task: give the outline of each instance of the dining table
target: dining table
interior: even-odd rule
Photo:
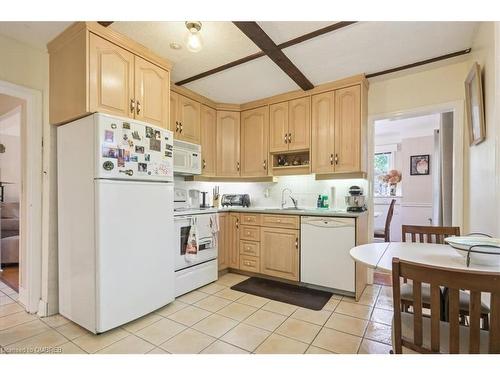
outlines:
[[[500,266],[496,265],[483,265],[471,263],[468,268],[466,264],[466,258],[458,253],[451,245],[427,243],[401,242],[380,242],[366,244],[354,247],[350,251],[350,255],[354,261],[365,265],[369,268],[383,272],[392,272],[392,259],[396,257],[402,260],[410,261],[431,266],[450,268],[466,271],[479,271],[496,272],[500,273]]]

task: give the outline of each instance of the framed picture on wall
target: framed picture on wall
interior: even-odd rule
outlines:
[[[484,111],[483,92],[481,76],[481,69],[479,64],[475,62],[468,75],[465,81],[466,107],[466,114],[469,131],[469,135],[470,145],[476,145],[482,142],[485,138],[485,126]]]
[[[429,175],[430,171],[429,164],[430,166],[430,155],[426,154],[428,155],[415,155],[410,157],[410,175]]]

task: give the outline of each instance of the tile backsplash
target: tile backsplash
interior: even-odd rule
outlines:
[[[215,185],[220,186],[220,194],[241,194],[245,193],[250,194],[251,206],[258,207],[279,207],[281,203],[281,193],[284,188],[288,188],[292,191],[291,195],[298,200],[299,207],[304,208],[311,208],[316,207],[317,198],[319,194],[328,195],[330,200],[330,208],[339,209],[343,209],[346,207],[344,198],[348,193],[349,186],[357,185],[363,188],[365,195],[369,186],[367,180],[361,179],[329,180],[324,180],[316,181],[314,175],[303,175],[301,176],[285,176],[279,177],[277,182],[185,182],[182,177],[175,177],[175,186],[186,189],[197,189],[201,191],[207,191],[209,196],[208,201],[212,203],[212,190]],[[287,201],[287,206],[291,206],[292,202],[288,198],[288,194],[285,194]],[[332,187],[334,188],[334,204],[331,203]]]

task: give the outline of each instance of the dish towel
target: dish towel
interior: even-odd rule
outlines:
[[[213,243],[215,247],[218,246],[218,241],[219,223],[219,219],[218,214],[214,214],[210,216],[210,226],[212,234],[212,237]]]
[[[190,229],[186,246],[185,253],[185,259],[190,262],[195,261],[198,256],[198,251],[199,247],[198,247],[197,224],[197,219],[194,215],[191,219],[190,225]]]

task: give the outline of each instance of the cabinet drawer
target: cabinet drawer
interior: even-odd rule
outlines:
[[[270,215],[266,214],[262,216],[261,225],[271,227],[287,228],[294,229],[299,229],[299,225],[300,221],[299,216],[289,215]]]
[[[240,227],[240,239],[245,240],[256,241],[260,241],[260,228],[256,226],[252,226],[242,225]]]
[[[240,258],[240,270],[242,270],[259,273],[260,271],[260,260],[258,257],[252,256],[242,255]]]
[[[254,256],[258,257],[260,254],[260,243],[258,242],[250,241],[240,240],[240,254],[243,255],[247,255]]]
[[[260,214],[251,214],[247,213],[243,214],[242,212],[241,217],[241,223],[244,225],[260,225]]]

